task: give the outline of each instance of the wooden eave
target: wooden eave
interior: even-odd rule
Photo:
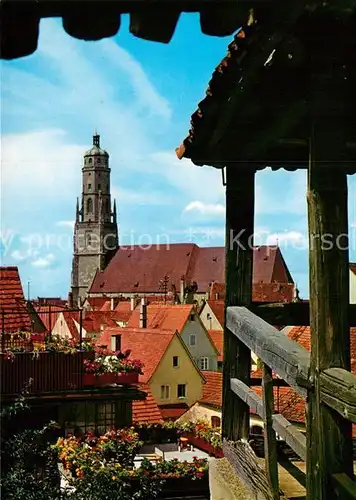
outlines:
[[[336,129],[343,127],[343,151],[333,158],[329,158],[330,164],[337,162],[348,173],[356,172],[356,65],[356,20],[355,12],[336,21],[335,16],[326,11],[304,12],[271,51],[268,64],[260,48],[268,37],[277,39],[278,25],[270,33],[257,24],[245,27],[238,32],[229,46],[227,55],[214,71],[204,98],[191,118],[191,128],[188,135],[176,151],[178,158],[189,158],[197,165],[208,165],[220,168],[232,163],[250,165],[256,170],[270,166],[275,169],[281,168],[292,170],[308,167],[311,114],[309,102],[311,98],[310,83],[315,72],[320,70],[310,59],[310,49],[319,51],[323,68],[338,61],[340,80],[325,97],[323,112],[326,120],[332,120]],[[342,33],[342,45],[338,42]]]
[[[276,4],[273,0],[266,0],[255,2],[247,0],[100,0],[6,0],[1,3],[0,18],[0,25],[2,34],[1,59],[12,59],[29,55],[36,51],[37,47],[39,30],[39,23],[42,18],[62,17],[64,30],[71,36],[80,39],[90,41],[98,40],[116,35],[120,28],[122,14],[130,14],[130,33],[137,37],[145,40],[169,43],[174,33],[181,13],[186,12],[195,12],[200,14],[200,23],[202,34],[221,37],[233,34],[247,20],[249,9],[255,4],[263,4],[264,9],[268,9]]]

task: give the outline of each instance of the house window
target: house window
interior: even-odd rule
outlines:
[[[195,334],[191,334],[189,337],[189,345],[191,346],[195,346],[196,344],[196,336]]]
[[[180,399],[186,398],[186,385],[184,384],[178,384],[177,389],[177,397]]]
[[[97,420],[96,425],[99,433],[104,433],[112,428],[115,424],[115,403],[111,402],[106,402],[102,404],[100,402],[97,406]]]
[[[88,186],[88,190],[91,190],[91,183],[89,183]]]
[[[161,388],[161,399],[164,400],[168,400],[170,397],[170,386],[168,385],[162,385]]]
[[[211,426],[215,428],[220,427],[221,425],[221,421],[220,417],[216,416],[212,416],[211,419]]]
[[[190,321],[194,321],[195,319],[195,315],[194,314],[190,314],[189,319]]]
[[[209,368],[209,358],[207,357],[202,357],[200,360],[200,369],[203,370],[208,370]]]
[[[172,360],[173,366],[174,367],[178,367],[178,356],[173,356]]]

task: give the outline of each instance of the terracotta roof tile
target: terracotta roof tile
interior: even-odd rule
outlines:
[[[223,331],[221,330],[208,330],[208,333],[219,354],[218,357],[218,361],[223,361],[223,338],[224,340]]]
[[[268,302],[273,303],[286,302],[292,302],[294,298],[294,293],[295,287],[293,283],[253,283],[252,300],[255,302]],[[225,300],[225,283],[218,283],[214,282],[210,287],[209,298],[211,300]]]
[[[80,313],[75,311],[65,311],[61,313],[63,315],[64,321],[65,321],[70,332],[72,338],[75,339],[79,339],[80,334],[78,328],[75,324],[80,324]]]
[[[208,300],[207,302],[221,326],[223,329],[225,322],[225,315],[224,317],[225,311],[225,304],[224,300]]]
[[[97,273],[91,286],[90,293],[163,293],[162,281],[165,276],[169,276],[168,292],[177,293],[180,289],[180,283],[182,275],[187,284],[197,282],[199,292],[208,292],[211,284],[215,282],[224,282],[225,254],[225,247],[206,247],[201,248],[194,244],[182,243],[167,245],[155,245],[147,249],[135,246],[129,249],[119,248],[104,271]],[[285,283],[293,282],[279,248],[262,246],[254,248],[253,277],[255,283],[270,283],[275,281]]]
[[[147,306],[147,328],[170,330],[181,332],[191,313],[195,306],[186,304],[182,305],[171,305],[151,304]],[[128,322],[127,326],[133,328],[138,328],[140,319],[140,306],[139,304],[132,313]]]
[[[188,404],[182,403],[181,404],[163,405],[159,406],[162,416],[164,420],[175,420],[177,419],[186,412],[189,408]]]
[[[39,305],[35,306],[35,310],[48,331],[51,331],[56,322],[58,318],[59,312],[63,311],[63,306],[55,305]]]
[[[92,310],[100,310],[103,305],[107,302],[107,299],[102,297],[90,297],[86,299],[86,300]]]
[[[133,423],[161,423],[163,420],[162,414],[147,384],[140,384],[139,389],[140,389],[147,393],[146,400],[133,401],[132,411],[133,413]]]
[[[131,359],[139,359],[144,365],[143,370],[144,374],[140,376],[140,382],[147,383],[153,375],[166,351],[174,336],[175,332],[169,330],[128,328],[126,327],[118,328],[106,328],[98,341],[98,344],[111,346],[111,336],[117,334],[121,334],[121,348],[123,351],[128,350],[132,351],[130,355]]]
[[[0,267],[0,312],[3,313],[5,332],[11,333],[19,330],[26,331],[31,331],[31,323],[30,316],[26,308],[26,303],[24,297],[21,281],[17,267]]]
[[[202,403],[220,407],[222,406],[222,388],[223,374],[220,372],[204,371],[204,375],[206,382],[203,386],[202,395],[200,402]]]
[[[82,322],[84,329],[89,332],[99,333],[103,328],[108,327],[116,327],[117,325],[113,318],[115,317],[115,311],[108,311],[108,312],[100,310],[101,311],[92,311],[86,312]]]
[[[132,313],[131,309],[131,305],[130,301],[120,301],[117,305],[114,310],[114,313],[112,317],[117,321],[128,322],[129,319]]]

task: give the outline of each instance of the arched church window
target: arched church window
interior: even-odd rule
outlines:
[[[92,158],[89,158],[88,161],[89,164],[92,164]]]
[[[93,203],[91,198],[88,198],[87,203],[87,211],[88,213],[92,213],[93,209]]]
[[[87,236],[87,246],[90,247],[92,243],[92,235],[89,233]]]

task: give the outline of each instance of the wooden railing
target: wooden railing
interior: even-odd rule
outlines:
[[[84,357],[88,354],[85,352],[78,352],[71,354],[56,352],[39,352],[36,354],[28,352],[19,352],[14,355],[13,359],[6,359],[6,355],[0,353],[0,358],[1,368],[0,373],[1,395],[13,395],[18,394],[26,388],[30,394],[57,391],[62,391],[79,389],[83,388],[83,381]]]
[[[265,459],[266,475],[262,475],[254,461],[252,451],[244,442],[234,443],[224,440],[223,449],[226,456],[246,483],[263,494],[265,498],[274,500],[279,498],[276,432],[285,441],[302,460],[308,460],[307,438],[280,414],[274,414],[273,387],[272,370],[288,383],[300,396],[307,398],[308,392],[314,390],[313,380],[309,380],[310,362],[310,354],[302,347],[284,334],[244,307],[228,307],[226,314],[226,327],[263,362],[262,399],[252,389],[240,380],[232,378],[230,382],[232,391],[264,420]],[[356,375],[340,368],[330,368],[320,373],[320,400],[350,422],[356,423]],[[349,499],[356,499],[356,483],[346,474],[341,472],[332,476],[331,480],[334,490],[332,498]],[[314,436],[309,436],[309,444]],[[255,469],[255,474],[250,473]]]

